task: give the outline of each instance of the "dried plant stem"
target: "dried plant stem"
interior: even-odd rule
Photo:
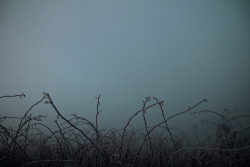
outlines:
[[[61,128],[58,123],[56,119],[55,121],[56,125],[57,125],[62,138],[63,138],[64,142],[64,143],[66,146],[68,152],[69,158],[70,156],[70,152],[69,147],[65,138],[65,137],[64,133],[63,133]]]
[[[181,148],[174,152],[174,153],[170,159],[170,161],[169,161],[167,166],[169,166],[171,161],[172,161],[174,157],[178,152],[186,150],[206,150],[217,151],[230,152],[234,151],[238,152],[248,150],[250,149],[250,146],[248,146],[243,148],[229,149],[225,149],[215,148],[203,147],[187,148]]]
[[[0,96],[0,98],[11,97],[21,97],[19,98],[25,97],[25,94],[23,93],[19,95],[10,95]]]
[[[96,128],[97,142],[99,139],[98,126],[98,120],[99,110],[100,102],[100,98],[101,94],[98,95],[100,96],[95,97],[98,101],[97,100],[96,113]]]
[[[143,118],[145,126],[146,132],[148,133],[148,128],[145,116],[145,111],[146,113],[145,108],[145,106],[148,101],[150,101],[150,97],[147,97],[143,103],[143,108],[141,109],[145,110],[143,112]],[[149,134],[148,134],[148,138],[150,146],[151,152],[151,154],[154,162],[154,157],[152,145],[151,139]]]
[[[233,127],[230,121],[222,115],[217,112],[209,110],[206,110],[204,111],[212,113],[220,117],[222,117],[220,118],[227,121],[225,122],[228,122],[230,127],[232,128]]]
[[[31,160],[25,151],[26,150],[23,150],[21,146],[17,143],[15,138],[12,137],[12,136],[4,126],[0,124],[0,126],[8,135],[11,139],[13,143],[15,143],[20,149],[24,154],[29,161],[31,161]],[[11,144],[9,149],[6,155],[5,156],[7,157],[9,155],[11,147],[12,144]],[[5,159],[0,159],[3,160]]]
[[[122,138],[120,146],[120,158],[121,156],[123,144],[125,133],[126,130],[132,119],[139,113],[145,111],[150,108],[156,105],[163,103],[163,101],[161,101],[150,105],[147,107],[145,107],[145,108],[138,111],[132,116],[131,116],[124,129],[123,128]]]
[[[185,113],[190,111],[200,105],[201,103],[206,102],[207,102],[207,99],[205,99],[199,102],[195,105],[191,107],[190,107],[186,110],[184,111],[171,116],[167,119],[159,123],[152,128],[151,129],[148,133],[150,133],[156,128],[164,123],[177,116]],[[149,134],[146,134],[144,138],[147,138],[145,137]]]
[[[101,156],[104,161],[105,165],[109,164],[107,163],[106,160],[99,149],[97,147],[93,141],[80,129],[75,126],[68,120],[62,115],[61,114],[56,107],[53,102],[49,94],[48,93],[44,93],[47,98],[48,98],[49,102],[60,117],[75,129],[79,131],[86,139],[90,141],[90,142],[98,152]]]
[[[169,126],[168,128],[167,122],[165,117],[164,112],[162,105],[164,104],[161,103],[159,104],[163,118],[164,119],[166,128],[170,136],[171,141],[173,144],[176,151],[177,151],[177,147],[175,143],[171,132],[170,131]],[[180,161],[179,155],[177,153],[177,157],[179,165],[180,166],[181,166]],[[154,97],[152,98],[155,99],[156,102],[158,102],[158,99]]]
[[[195,134],[197,140],[199,144],[199,146],[201,146],[201,142],[198,136],[197,132],[196,128],[197,130],[197,126],[194,122],[193,127]]]
[[[193,114],[206,112],[211,113],[214,119],[208,120],[201,120],[201,125],[204,121],[207,126],[216,126],[210,129],[214,132],[207,131],[207,138],[201,138],[198,133],[199,125],[194,124],[194,131],[193,136],[190,136],[181,130],[174,127],[170,127],[168,121],[173,118],[179,118],[191,110],[197,110],[200,104],[207,101],[206,98],[184,111],[167,117],[164,111],[163,102],[159,102],[154,96],[152,104],[150,97],[146,97],[143,102],[142,108],[130,117],[123,129],[102,129],[98,125],[100,110],[100,94],[97,98],[97,104],[94,113],[94,117],[95,121],[93,123],[83,117],[71,113],[72,117],[68,119],[58,110],[48,93],[44,93],[43,98],[26,110],[22,117],[8,116],[0,116],[0,166],[19,166],[23,167],[36,166],[69,166],[73,167],[84,166],[94,166],[99,167],[106,166],[121,167],[130,166],[132,167],[153,166],[247,166],[250,162],[250,133],[248,124],[240,124],[240,118],[248,119],[250,115],[248,114],[236,116],[226,109],[220,115],[217,112],[204,110],[195,112],[191,111]],[[44,102],[44,98],[46,103],[51,105],[52,112],[55,112],[58,117],[55,121],[56,127],[49,127],[50,118],[45,122],[41,122],[46,116],[41,115],[35,116],[32,111],[39,103]],[[162,120],[155,125],[151,126],[148,118],[147,111],[161,111]],[[130,124],[132,120],[137,114],[141,114],[142,127],[136,129]],[[18,122],[17,127],[6,127],[10,120]],[[23,97],[23,95],[16,95],[12,96],[1,96],[0,100],[5,97]],[[193,143],[189,143],[189,136],[194,139]],[[159,105],[159,109],[154,107]],[[175,124],[179,121],[175,119]]]
[[[14,144],[13,148],[15,148],[16,144],[17,146],[17,140],[16,142],[19,132],[20,134],[21,129],[25,126],[26,123],[30,121],[31,120],[26,118],[27,114],[31,111],[31,109],[40,103],[44,100],[45,96],[43,96],[43,98],[33,105],[27,110],[25,114],[22,118],[19,124],[18,129],[14,138],[12,136],[11,139],[12,137],[12,142],[9,148],[8,154],[9,153],[12,146]],[[25,96],[24,94],[22,95],[16,95],[12,97],[19,96]],[[29,159],[28,155],[25,153],[26,157]],[[27,119],[24,123],[23,122],[24,119]],[[21,147],[18,147],[24,152],[26,152],[22,150]]]

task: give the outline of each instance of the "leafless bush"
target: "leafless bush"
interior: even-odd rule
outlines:
[[[173,118],[186,113],[190,112],[208,100],[205,99],[190,107],[186,110],[171,116],[166,117],[163,108],[163,102],[154,97],[146,97],[140,110],[130,117],[123,129],[112,129],[108,130],[102,129],[98,126],[98,117],[100,112],[99,108],[101,95],[97,96],[96,118],[94,123],[83,117],[72,113],[72,118],[68,119],[61,114],[48,93],[44,93],[43,97],[28,109],[22,117],[0,116],[0,162],[1,166],[41,166],[39,167],[54,166],[76,167],[81,166],[111,166],[115,167],[126,166],[247,166],[250,162],[250,136],[249,131],[250,127],[245,127],[235,128],[235,123],[239,123],[240,119],[249,117],[249,115],[233,115],[236,111],[230,112],[226,109],[221,113],[214,111],[203,110],[196,112],[192,112],[193,115],[200,114],[211,114],[217,117],[210,120],[202,120],[201,123],[214,130],[212,133],[208,133],[205,139],[200,138],[197,129],[198,124],[194,124],[193,128],[195,135],[196,143],[190,142],[190,137],[186,133],[179,129],[168,126],[168,121]],[[38,107],[43,102],[51,106],[58,116],[54,123],[58,130],[53,130],[44,123],[46,116],[31,111],[34,107]],[[162,116],[162,121],[154,126],[149,126],[147,118],[147,110],[154,107],[158,108],[159,112]],[[133,128],[130,124],[133,119],[141,114],[144,123],[144,127],[140,129]],[[16,129],[4,126],[4,123],[14,119],[19,124]],[[1,96],[0,98],[15,97],[25,97],[25,93],[20,95],[6,96]],[[174,131],[179,133],[172,133]]]

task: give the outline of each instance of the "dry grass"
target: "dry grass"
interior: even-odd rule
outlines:
[[[248,166],[250,163],[250,138],[249,127],[241,127],[236,129],[236,123],[242,119],[250,116],[248,115],[234,115],[235,112],[231,112],[224,110],[222,114],[214,111],[207,110],[196,112],[191,111],[208,100],[205,99],[190,107],[185,111],[166,117],[163,108],[163,101],[159,101],[155,98],[146,97],[143,103],[143,108],[130,117],[123,129],[112,129],[108,130],[100,129],[98,125],[98,120],[100,101],[100,95],[96,97],[97,101],[96,114],[96,122],[94,123],[83,117],[73,114],[69,120],[59,112],[51,97],[48,93],[44,93],[43,97],[38,102],[31,106],[21,118],[17,117],[0,116],[0,162],[1,166],[24,166],[28,167],[35,166],[43,167],[50,166],[63,166],[67,167],[90,166],[112,166],[116,167],[125,166],[188,166]],[[190,142],[190,137],[180,130],[174,134],[172,133],[173,129],[168,126],[168,121],[173,118],[189,112],[194,114],[213,114],[215,117],[211,120],[202,120],[202,123],[215,131],[208,133],[205,139],[200,138],[196,130],[197,126],[195,123],[194,128],[196,142]],[[33,114],[31,110],[42,102],[50,105],[58,116],[54,123],[58,130],[53,130],[44,123],[46,116]],[[146,110],[153,107],[158,109],[162,116],[162,121],[153,127],[148,126]],[[140,129],[135,129],[129,125],[133,118],[141,114],[144,122],[144,127]],[[14,119],[19,123],[17,129],[6,127],[2,124]],[[26,97],[22,93],[21,95],[5,96],[1,96],[0,98],[17,97]]]

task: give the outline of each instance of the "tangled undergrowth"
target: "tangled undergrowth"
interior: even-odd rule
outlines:
[[[96,121],[94,124],[85,118],[75,114],[69,119],[62,115],[56,107],[48,93],[44,93],[43,98],[30,107],[21,118],[16,117],[0,116],[0,166],[10,167],[15,166],[29,167],[34,166],[45,167],[49,166],[58,167],[98,166],[123,167],[170,166],[248,166],[250,163],[250,144],[249,127],[235,128],[235,122],[239,121],[243,118],[249,117],[250,115],[241,115],[233,116],[232,112],[225,109],[222,114],[214,111],[205,110],[197,112],[192,112],[192,110],[208,100],[205,99],[190,107],[185,111],[166,117],[163,108],[163,101],[159,101],[155,98],[146,97],[143,103],[143,108],[132,115],[122,130],[114,129],[106,130],[98,128],[98,120],[100,101],[100,95],[96,97],[97,101],[96,112]],[[211,120],[202,120],[202,123],[215,130],[204,139],[199,138],[197,132],[194,137],[198,142],[192,143],[189,136],[180,131],[180,134],[172,134],[172,129],[168,125],[168,121],[173,118],[188,112],[192,114],[198,114],[203,113],[208,114],[212,114],[216,117]],[[31,110],[41,102],[51,105],[51,106],[58,116],[54,123],[57,126],[57,130],[53,130],[44,123],[45,115],[31,113]],[[153,107],[158,109],[161,113],[162,117],[162,121],[155,126],[149,127],[146,117],[146,110]],[[139,129],[135,129],[129,124],[138,114],[142,114],[142,118],[144,122],[144,128]],[[19,123],[16,129],[4,126],[4,123],[11,119]],[[25,97],[25,94],[10,96],[1,96],[0,98],[15,97]],[[46,132],[42,131],[42,127],[48,130]],[[196,133],[196,126],[194,123],[194,130]]]

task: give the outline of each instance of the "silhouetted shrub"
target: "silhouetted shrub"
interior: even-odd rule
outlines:
[[[146,97],[143,103],[143,107],[130,118],[123,129],[109,129],[111,130],[100,129],[98,125],[98,120],[100,101],[100,94],[97,98],[96,122],[92,123],[87,119],[72,113],[72,118],[68,119],[59,112],[48,93],[44,93],[43,98],[29,108],[22,118],[16,117],[0,116],[0,162],[1,166],[24,166],[28,167],[35,166],[43,167],[52,166],[73,166],[112,166],[116,167],[121,166],[247,166],[250,162],[249,127],[234,128],[233,122],[243,118],[249,117],[249,115],[243,115],[233,116],[228,110],[224,110],[222,114],[212,111],[203,110],[205,111],[192,112],[192,114],[213,114],[217,116],[212,120],[202,120],[203,123],[215,130],[212,134],[207,134],[207,138],[201,139],[196,131],[197,125],[193,125],[198,143],[190,142],[190,137],[180,130],[178,134],[172,134],[173,128],[168,127],[168,121],[173,118],[191,111],[208,100],[204,99],[185,111],[166,117],[163,110],[163,101],[159,101],[155,98]],[[31,113],[31,110],[42,102],[51,105],[58,117],[55,123],[57,130],[53,130],[42,122],[47,116]],[[162,121],[153,127],[148,126],[146,110],[157,106],[162,115]],[[134,117],[141,115],[144,122],[144,127],[140,129],[134,129],[130,124]],[[4,123],[11,119],[19,123],[17,130],[10,127],[5,127]],[[0,98],[13,97],[25,97],[25,94],[10,96],[2,96]],[[47,128],[46,132],[40,128]]]

